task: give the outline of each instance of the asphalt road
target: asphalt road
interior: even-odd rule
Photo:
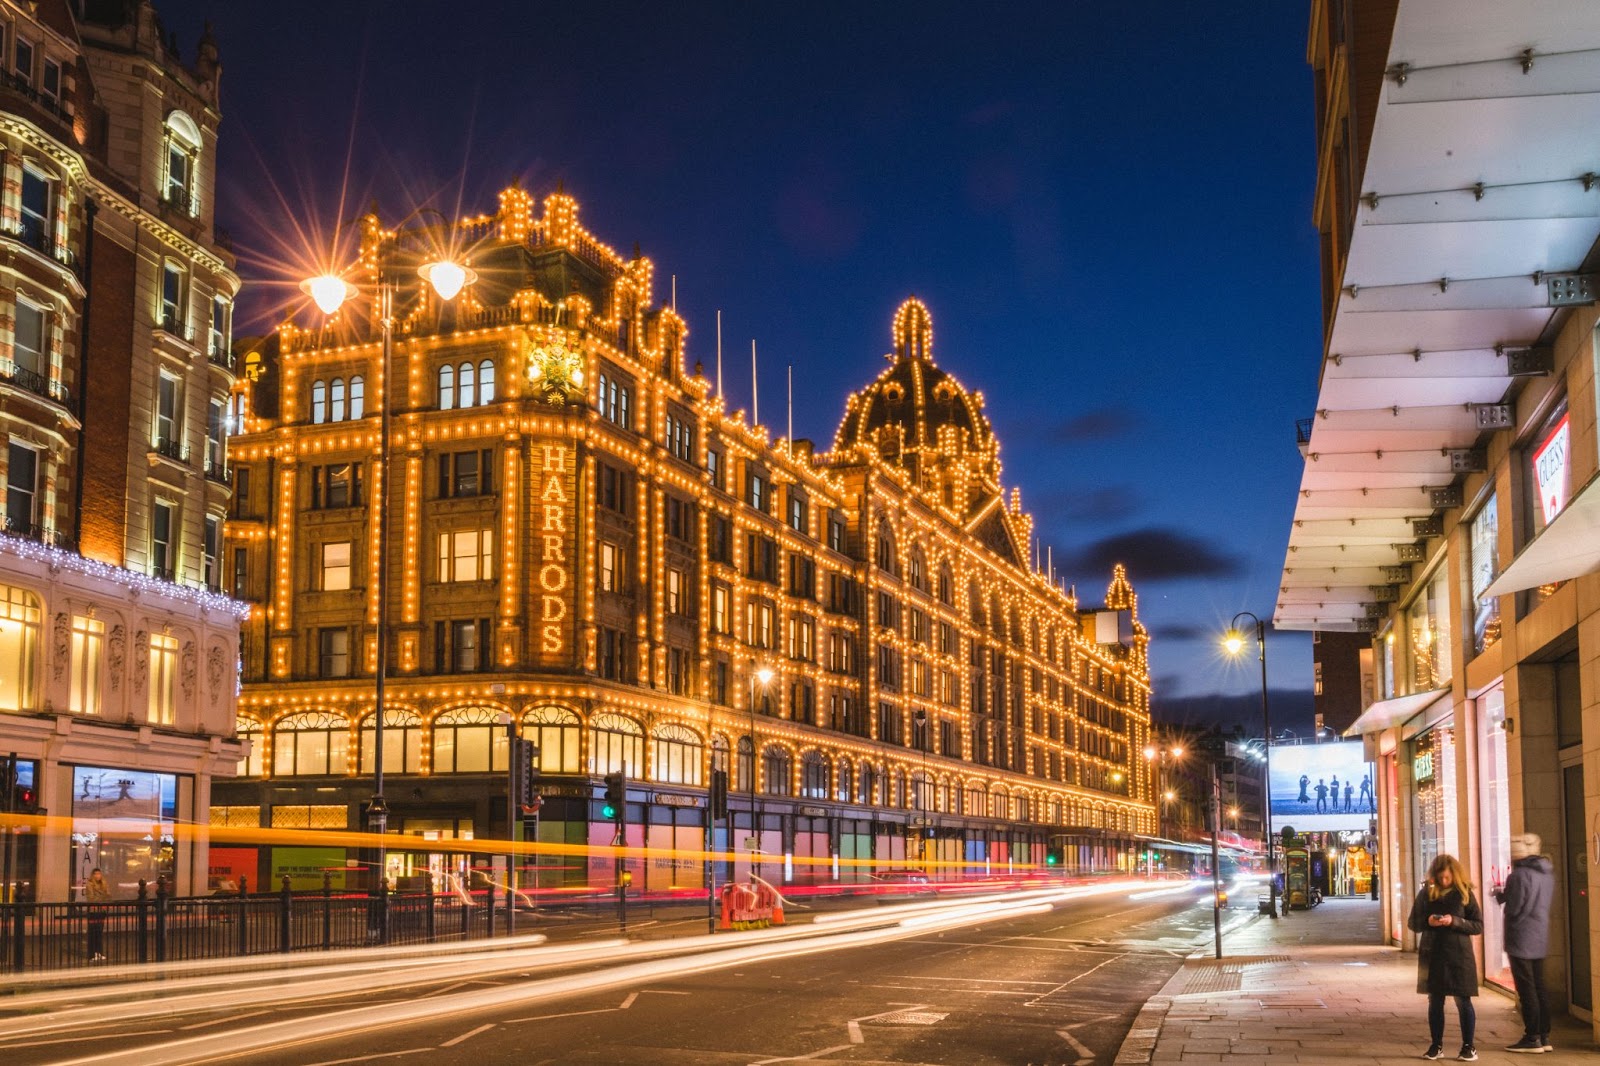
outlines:
[[[682,976],[648,976],[600,991],[473,1009],[473,994],[514,994],[527,975],[501,974],[352,996],[335,992],[313,1001],[277,1005],[268,1003],[165,1019],[141,1017],[135,1004],[121,1020],[45,1036],[0,1038],[0,1053],[8,1063],[56,1063],[114,1052],[132,1053],[144,1062],[160,1062],[163,1042],[283,1021],[312,1023],[337,1011],[451,998],[464,1005],[445,1016],[419,1022],[395,1023],[325,1039],[305,1039],[291,1026],[275,1049],[206,1060],[295,1065],[416,1060],[434,1064],[649,1064],[655,1066],[812,1062],[952,1064],[1109,1064],[1142,1004],[1168,980],[1186,954],[1210,942],[1211,916],[1205,892],[1153,895],[1132,891],[1056,903],[1049,911],[950,930],[933,931],[776,959],[760,959]],[[736,946],[738,933],[717,939]],[[1249,920],[1242,907],[1230,919]]]

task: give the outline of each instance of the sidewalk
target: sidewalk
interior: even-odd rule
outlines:
[[[1224,937],[1224,959],[1194,955],[1142,1009],[1114,1062],[1119,1065],[1226,1062],[1238,1066],[1275,1063],[1414,1063],[1427,1046],[1426,998],[1416,992],[1416,956],[1378,945],[1379,905],[1371,900],[1336,899],[1276,921],[1260,915]],[[1551,1041],[1557,1052],[1536,1057],[1502,1051],[1523,1034],[1514,999],[1485,986],[1477,999],[1477,1049],[1482,1063],[1562,1063],[1596,1051],[1591,1029],[1564,1015],[1556,1019]],[[1461,1041],[1453,1004],[1447,1004],[1446,1060],[1453,1061]]]

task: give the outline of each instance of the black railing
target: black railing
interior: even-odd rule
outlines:
[[[165,581],[170,583],[175,581],[175,570],[173,566],[156,563],[151,565],[151,575],[159,580]]]
[[[12,361],[0,361],[0,379],[5,379],[21,389],[65,406],[71,406],[71,391],[62,383],[53,379],[46,375],[23,367]]]
[[[66,111],[59,98],[41,92],[29,82],[20,77],[12,71],[0,69],[0,87],[22,96],[67,125],[72,125],[72,118]]]
[[[221,340],[221,336],[213,332],[208,348],[208,358],[211,363],[232,372],[236,372],[236,357]]]
[[[204,474],[206,479],[223,485],[231,486],[233,479],[231,468],[227,466],[225,462],[214,460],[208,457],[204,464]]]
[[[158,316],[157,326],[160,330],[187,342],[192,342],[194,338],[193,328],[178,315],[164,312]]]
[[[152,452],[179,463],[187,465],[189,461],[190,450],[186,444],[175,438],[167,437],[159,437],[150,444]]]
[[[66,534],[49,526],[14,520],[8,517],[0,523],[0,530],[12,536],[59,548],[71,547],[70,539]]]
[[[342,948],[474,939],[496,936],[498,923],[514,929],[504,893],[355,893],[333,890],[326,875],[322,890],[291,892],[287,876],[278,892],[250,894],[246,890],[201,897],[172,897],[163,879],[152,886],[141,880],[137,899],[104,903],[16,903],[0,905],[0,972],[17,973],[94,966],[205,959]]]

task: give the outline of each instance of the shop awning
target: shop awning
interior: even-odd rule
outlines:
[[[1485,596],[1498,596],[1578,577],[1600,570],[1600,479],[1592,479],[1544,531],[1525,547],[1512,563],[1486,590]]]
[[[1398,697],[1371,704],[1343,735],[1349,737],[1379,732],[1402,724],[1424,711],[1435,702],[1449,694],[1449,687]]]

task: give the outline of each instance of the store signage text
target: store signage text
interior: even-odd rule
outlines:
[[[1419,783],[1431,780],[1434,776],[1434,768],[1433,755],[1431,751],[1415,755],[1413,762],[1413,772],[1414,780]]]
[[[1545,524],[1550,522],[1567,506],[1570,481],[1569,466],[1569,443],[1570,437],[1569,416],[1564,415],[1545,440],[1534,452],[1533,463],[1540,496],[1540,504]]]
[[[535,535],[540,548],[537,558],[536,578],[539,603],[539,649],[542,655],[556,655],[565,650],[568,627],[571,554],[567,549],[570,542],[569,516],[571,496],[566,487],[570,468],[569,447],[565,444],[545,443],[538,446],[542,462],[537,510],[539,519]]]

